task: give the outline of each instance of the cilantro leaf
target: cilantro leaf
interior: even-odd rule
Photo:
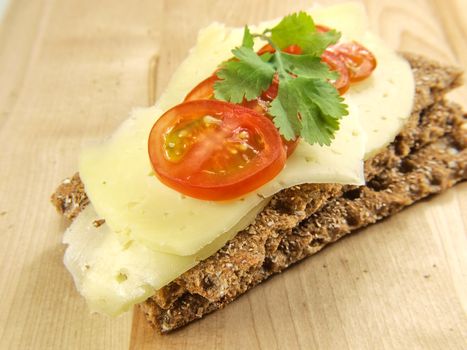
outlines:
[[[337,120],[323,114],[321,110],[314,104],[310,104],[310,108],[300,112],[302,119],[302,127],[301,135],[308,143],[312,144],[317,143],[321,146],[325,145],[329,146],[330,145],[335,133],[339,128],[339,123]]]
[[[286,140],[291,140],[296,138],[296,135],[300,135],[301,131],[301,124],[298,115],[297,103],[298,97],[295,93],[295,88],[292,80],[280,81],[278,96],[272,101],[269,112],[274,118],[273,120],[275,125]]]
[[[271,39],[281,50],[292,44],[299,45],[303,49],[302,44],[296,41],[305,37],[316,31],[314,22],[311,16],[304,12],[299,12],[286,16],[274,27],[270,30],[271,34]]]
[[[340,35],[337,31],[333,30],[323,33],[317,32],[312,17],[304,12],[297,13],[284,17],[280,23],[271,29],[271,40],[281,49],[283,49],[290,45],[295,44],[301,47],[304,54],[312,54],[316,56],[321,55],[328,46],[335,43],[339,40]]]
[[[231,51],[238,60],[232,60],[225,62],[220,70],[216,74],[221,79],[214,84],[215,98],[222,100],[229,101],[233,103],[241,103],[243,99],[251,100],[257,97],[271,85],[275,70],[271,64],[262,60],[251,48],[241,47]]]
[[[252,49],[254,45],[254,41],[248,26],[245,26],[244,31],[244,33],[242,41],[242,47],[244,47]]]
[[[342,103],[345,100],[340,96],[338,92],[330,83],[320,79],[312,79],[300,77],[294,80],[299,89],[303,90],[305,95],[318,106],[324,115],[339,119],[344,115],[348,115],[348,111],[346,109],[346,105]]]
[[[284,53],[281,53],[281,57],[283,64],[284,68],[287,73],[294,74],[300,76],[304,76],[309,78],[330,79],[338,79],[338,73],[330,71],[328,66],[326,64],[322,63],[320,58],[313,55],[296,55]]]
[[[304,53],[312,54],[316,56],[320,56],[324,52],[327,47],[336,43],[341,37],[340,33],[334,30],[329,30],[331,31],[320,33],[322,32],[315,32],[301,39],[303,45],[297,44],[302,47]]]
[[[348,114],[345,104],[342,104],[343,100],[332,85],[320,79],[298,77],[279,84],[279,90],[277,98],[272,102],[269,112],[274,118],[274,122],[276,126],[287,140],[293,139],[297,136],[301,136],[310,144],[318,143],[320,145],[330,145],[335,133],[339,128],[339,119],[343,116]]]

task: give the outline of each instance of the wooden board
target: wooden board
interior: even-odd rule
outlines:
[[[148,104],[148,83],[151,88],[150,95],[159,95],[171,75],[195,41],[197,30],[216,20],[232,25],[241,25],[279,16],[311,5],[311,1],[168,1],[95,1],[14,0],[0,28],[0,231],[2,239],[0,256],[0,349],[184,349],[401,349],[463,349],[467,343],[467,184],[461,184],[441,195],[424,201],[383,222],[349,237],[256,288],[226,308],[168,336],[154,335],[138,311],[113,319],[90,314],[62,264],[61,235],[68,223],[58,217],[47,200],[59,181],[76,170],[78,152],[83,143],[109,134],[126,116],[132,107]],[[414,1],[366,0],[372,27],[394,47],[417,52],[467,68],[467,3],[463,0],[422,0]],[[467,92],[462,88],[451,96],[466,106]]]

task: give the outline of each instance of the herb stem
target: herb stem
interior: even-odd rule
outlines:
[[[274,55],[275,58],[277,63],[278,73],[281,79],[288,79],[289,77],[285,69],[284,64],[282,60],[281,51],[275,44],[271,39],[270,37],[265,34],[271,31],[270,30],[266,30],[261,34],[252,34],[253,37],[256,37],[268,42],[269,45],[275,50]]]

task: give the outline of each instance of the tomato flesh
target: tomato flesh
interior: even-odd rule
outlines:
[[[344,43],[333,46],[330,50],[342,58],[348,70],[350,82],[358,82],[368,77],[377,66],[377,62],[374,56],[367,48],[356,42],[351,42],[347,43]]]
[[[286,155],[280,136],[275,126],[268,118],[245,107],[221,101],[209,100],[197,100],[180,104],[169,110],[156,121],[149,135],[148,148],[149,156],[155,173],[164,184],[184,194],[195,198],[207,200],[230,200],[241,196],[258,188],[275,177],[284,167]]]
[[[214,86],[215,82],[219,80],[219,79],[215,73],[209,77],[201,82],[186,95],[184,102],[195,100],[206,100],[214,98]]]
[[[331,51],[325,50],[321,56],[322,61],[328,65],[331,71],[336,71],[339,75],[338,79],[331,81],[335,88],[339,91],[340,95],[344,94],[348,89],[350,85],[349,74],[348,70],[342,58]]]

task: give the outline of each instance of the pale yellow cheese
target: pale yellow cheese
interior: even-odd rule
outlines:
[[[99,219],[91,203],[80,214],[65,232],[63,242],[68,245],[64,258],[64,264],[73,276],[76,287],[86,300],[91,310],[97,312],[115,316],[128,310],[129,307],[146,299],[159,289],[195,265],[213,254],[240,230],[237,226],[220,237],[211,244],[206,246],[195,254],[187,256],[180,256],[154,251],[135,241],[122,244],[117,237],[105,223],[97,227],[93,223]],[[245,222],[251,222],[264,206],[260,205],[245,215],[239,226],[245,226]]]
[[[341,32],[342,37],[342,41],[349,41],[349,39],[356,39],[362,36],[362,33],[368,30],[369,23],[365,8],[362,3],[348,2],[329,7],[324,7],[317,5],[311,12],[314,22],[319,25],[324,25],[337,30]]]
[[[356,84],[353,84],[347,93],[348,98],[351,98],[360,110],[361,123],[367,138],[365,149],[365,159],[369,158],[392,142],[404,125],[411,113],[415,90],[415,84],[412,72],[409,64],[391,49],[385,45],[379,37],[367,31],[359,41],[377,57],[378,63],[377,67],[368,78]]]

